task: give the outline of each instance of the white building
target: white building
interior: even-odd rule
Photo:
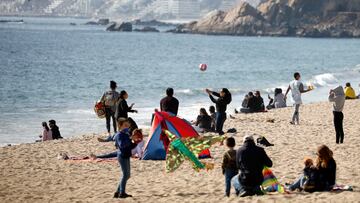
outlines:
[[[200,4],[199,0],[170,0],[168,1],[169,9],[170,13],[176,17],[178,19],[198,19],[200,16]]]

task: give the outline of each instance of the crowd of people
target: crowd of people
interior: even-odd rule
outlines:
[[[135,121],[129,117],[128,113],[137,113],[138,111],[134,109],[134,102],[129,107],[127,100],[129,96],[127,92],[123,89],[120,93],[116,91],[117,85],[115,81],[110,81],[110,90],[106,91],[101,98],[100,102],[102,102],[105,108],[106,128],[109,136],[105,139],[99,138],[99,142],[108,142],[113,141],[117,150],[108,154],[100,155],[91,155],[95,158],[112,158],[117,157],[122,173],[119,185],[114,195],[115,198],[123,198],[132,197],[126,191],[126,184],[130,176],[131,167],[130,162],[130,157],[135,157],[141,158],[144,144],[142,131],[138,127]],[[264,166],[268,167],[272,167],[273,163],[262,147],[256,145],[253,136],[245,136],[242,145],[239,149],[235,149],[236,144],[234,138],[230,137],[226,138],[226,145],[229,149],[223,156],[222,170],[225,177],[225,195],[230,196],[231,184],[235,189],[236,195],[243,197],[253,195],[259,195],[263,194],[261,187],[264,178],[262,173]],[[318,148],[316,163],[311,159],[306,159],[304,163],[305,167],[301,176],[293,184],[288,184],[287,189],[291,191],[298,189],[310,192],[317,191],[328,191],[335,185],[336,171],[336,163],[333,157],[333,153],[327,146],[323,145]],[[294,73],[294,79],[290,83],[284,95],[281,88],[275,88],[273,99],[268,94],[269,104],[265,107],[264,100],[261,96],[260,91],[250,92],[246,95],[242,103],[242,107],[239,111],[243,113],[265,112],[266,109],[283,108],[287,106],[287,95],[291,92],[292,99],[294,102],[294,109],[291,119],[290,124],[294,125],[299,124],[300,118],[300,107],[302,103],[301,95],[312,90],[311,86],[305,88],[301,80],[300,73]],[[207,89],[205,90],[208,95],[210,100],[216,106],[210,106],[208,114],[205,108],[200,108],[199,116],[191,123],[198,132],[215,132],[221,135],[225,134],[223,129],[227,116],[227,107],[232,101],[232,96],[230,92],[226,87],[217,92]],[[345,99],[356,99],[355,92],[347,82],[345,90],[340,86],[330,91],[328,100],[333,103],[333,107],[334,123],[336,135],[336,143],[340,144],[344,142],[343,120],[344,116],[342,112],[345,104]],[[160,110],[167,112],[174,116],[178,115],[179,103],[178,99],[174,97],[174,91],[171,87],[166,90],[166,96],[160,100]],[[42,123],[43,129],[42,137],[43,141],[62,138],[54,120],[50,120],[48,128],[46,121]],[[113,129],[114,134],[111,133],[111,120]]]

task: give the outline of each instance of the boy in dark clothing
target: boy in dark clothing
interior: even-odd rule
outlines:
[[[49,120],[49,126],[51,130],[53,139],[63,139],[63,138],[60,133],[59,128],[56,124],[56,121],[54,120]]]
[[[231,183],[231,179],[238,174],[238,170],[236,164],[236,150],[234,150],[235,144],[235,139],[231,137],[230,137],[226,139],[226,146],[230,149],[223,155],[222,171],[225,176],[225,194],[228,198],[230,195]]]
[[[175,97],[173,97],[174,92],[173,88],[168,88],[166,91],[167,96],[163,98],[160,102],[160,107],[161,111],[169,112],[175,115],[176,116],[178,112],[179,102]]]

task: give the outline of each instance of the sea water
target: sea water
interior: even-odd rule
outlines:
[[[179,116],[191,120],[195,119],[200,107],[208,108],[212,104],[204,90],[208,88],[215,90],[225,87],[229,88],[233,95],[233,100],[227,111],[232,114],[234,108],[240,106],[244,94],[249,91],[260,90],[264,98],[273,93],[273,89],[279,87],[286,88],[295,71],[301,72],[303,83],[315,85],[316,89],[304,95],[302,100],[306,103],[326,100],[329,89],[349,81],[357,91],[360,80],[360,39],[324,39],[261,37],[210,36],[202,35],[160,33],[138,33],[106,32],[105,27],[85,25],[86,19],[57,18],[23,18],[25,23],[0,23],[0,144],[33,142],[42,131],[41,122],[55,119],[64,138],[84,134],[105,132],[105,120],[98,119],[93,110],[94,104],[108,88],[110,79],[118,82],[118,90],[125,90],[129,93],[128,104],[135,103],[134,109],[138,110],[139,114],[130,114],[141,127],[149,129],[152,112],[159,107],[159,101],[165,94],[166,87],[173,87],[180,102]],[[201,72],[198,67],[200,63],[206,63],[208,67],[207,71]],[[9,19],[9,17],[1,17],[0,19]],[[70,25],[73,21],[77,26]]]

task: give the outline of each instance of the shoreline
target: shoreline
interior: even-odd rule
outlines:
[[[213,158],[206,161],[215,163],[215,168],[210,171],[193,172],[190,163],[185,163],[173,173],[165,174],[164,161],[149,161],[131,160],[132,174],[128,184],[128,190],[134,197],[125,200],[131,202],[185,202],[236,202],[240,201],[249,202],[257,201],[294,202],[357,202],[360,198],[360,168],[360,154],[356,153],[360,146],[360,115],[358,111],[360,107],[360,100],[347,100],[344,108],[345,120],[344,118],[345,143],[341,145],[335,145],[335,134],[332,119],[332,110],[330,102],[319,102],[300,106],[300,125],[296,126],[288,125],[293,108],[287,108],[272,110],[266,113],[244,114],[236,114],[234,119],[228,119],[225,123],[225,129],[236,128],[238,133],[234,134],[237,149],[241,144],[241,140],[245,134],[253,133],[265,136],[274,146],[265,149],[274,164],[272,170],[282,184],[293,181],[301,174],[303,166],[303,157],[315,157],[316,147],[322,144],[327,144],[334,153],[334,157],[337,163],[337,184],[344,184],[353,186],[354,192],[329,192],[278,194],[243,198],[235,197],[233,189],[230,198],[224,198],[224,177],[221,172],[221,165],[223,153],[227,150],[224,146],[216,145],[210,149]],[[66,152],[71,156],[84,156],[92,153],[99,154],[114,151],[113,143],[100,143],[95,139],[100,135],[89,132],[89,134],[66,139],[41,143],[22,144],[8,147],[0,147],[0,163],[2,184],[0,186],[0,202],[21,202],[25,201],[46,202],[73,202],[77,201],[96,202],[117,202],[118,200],[111,198],[118,183],[120,174],[117,162],[103,162],[99,163],[85,162],[69,162],[57,159],[57,155],[61,152]],[[267,122],[267,119],[275,119],[274,123]]]

